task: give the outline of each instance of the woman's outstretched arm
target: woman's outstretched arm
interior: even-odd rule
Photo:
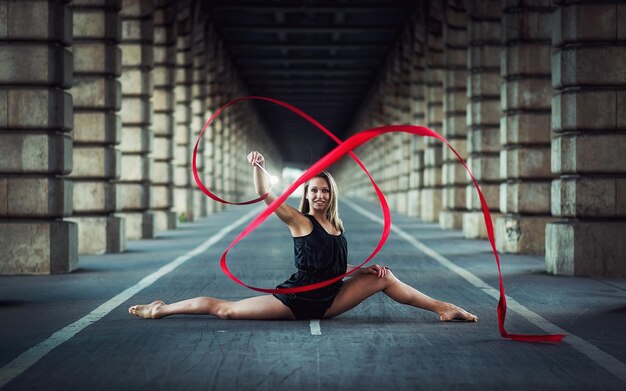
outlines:
[[[293,236],[302,236],[312,232],[312,227],[310,221],[301,212],[285,203],[283,203],[274,213],[288,226]],[[254,168],[253,174],[255,190],[259,196],[268,194],[264,201],[268,205],[272,203],[277,197],[270,189],[270,185],[268,176],[259,166],[265,167],[265,160],[262,154],[257,151],[251,151],[247,157],[249,162]]]

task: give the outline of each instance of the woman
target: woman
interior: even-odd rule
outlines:
[[[350,310],[370,296],[378,292],[383,292],[397,302],[432,311],[443,321],[458,320],[477,322],[476,316],[455,305],[433,299],[398,280],[388,268],[376,265],[355,271],[343,281],[338,281],[328,286],[312,291],[295,294],[281,294],[257,296],[234,302],[208,297],[199,297],[170,304],[158,301],[145,305],[135,305],[129,308],[129,313],[144,318],[159,318],[176,314],[208,314],[224,319],[314,319],[331,318]],[[325,171],[306,182],[299,211],[284,203],[274,212],[288,227],[293,238],[297,272],[277,288],[300,286],[326,280],[342,274],[355,268],[347,264],[347,243],[343,234],[344,228],[338,215],[337,186],[331,175]],[[269,192],[268,178],[259,166],[264,166],[264,158],[259,152],[253,151],[247,157],[254,170],[254,183],[257,192],[260,196]],[[278,197],[270,192],[265,200],[268,205]]]

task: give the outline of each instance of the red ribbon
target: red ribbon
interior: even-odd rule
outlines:
[[[261,100],[270,102],[286,108],[305,119],[332,138],[339,145],[310,167],[265,209],[255,218],[248,225],[231,243],[222,254],[220,265],[223,272],[236,283],[256,291],[267,293],[295,293],[308,291],[324,287],[342,279],[370,261],[380,250],[389,236],[391,225],[391,217],[389,208],[384,195],[366,168],[360,160],[352,151],[359,146],[384,133],[401,132],[417,135],[437,138],[447,145],[456,156],[471,177],[479,196],[489,239],[498,269],[500,295],[497,310],[499,331],[502,337],[518,341],[533,342],[558,342],[562,340],[563,334],[534,335],[518,334],[511,334],[506,331],[504,325],[506,314],[506,300],[499,258],[495,245],[493,225],[488,205],[476,180],[466,163],[446,139],[427,127],[410,125],[390,125],[368,129],[355,134],[343,142],[317,121],[297,108],[284,102],[270,98],[258,96],[248,96],[235,99],[214,112],[202,129],[196,142],[193,153],[192,166],[195,181],[203,192],[211,198],[219,202],[235,205],[244,205],[258,202],[266,198],[267,194],[253,200],[237,203],[226,201],[216,196],[207,189],[201,181],[197,171],[196,158],[199,143],[206,129],[221,112],[228,107],[240,101],[247,100]],[[350,155],[366,174],[372,183],[380,202],[384,220],[384,227],[378,244],[369,256],[356,268],[344,274],[329,280],[304,286],[288,288],[273,289],[261,288],[248,285],[229,271],[226,261],[228,252],[240,241],[257,228],[301,185],[334,163],[346,154]]]

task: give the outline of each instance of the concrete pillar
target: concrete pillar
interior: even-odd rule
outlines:
[[[78,247],[77,224],[63,219],[72,215],[72,183],[64,176],[72,172],[72,139],[67,133],[73,128],[72,97],[66,90],[71,87],[73,77],[72,54],[68,48],[72,43],[72,12],[65,1],[0,1],[0,52],[2,56],[0,76],[0,219],[0,274],[45,274],[70,272],[78,267]]]
[[[217,42],[218,39],[214,27],[210,24],[205,51],[207,52],[206,61],[206,66],[205,101],[204,109],[205,107],[204,122],[206,122],[219,107],[217,100],[216,86],[217,80],[217,62],[216,58]],[[209,190],[214,191],[214,170],[216,169],[214,137],[215,121],[205,129],[203,139],[204,161],[204,174],[203,181]],[[215,213],[218,209],[218,203],[210,199],[207,202],[207,214]]]
[[[468,156],[467,163],[478,181],[487,202],[491,210],[493,221],[498,217],[492,213],[499,212],[499,190],[500,185],[499,158],[500,145],[499,136],[501,110],[500,105],[500,53],[501,49],[500,22],[501,7],[499,1],[485,1],[473,0],[468,2],[469,23],[468,28],[469,41],[468,45],[468,96],[467,119],[468,131],[467,150]],[[466,206],[469,211],[463,215],[463,233],[466,238],[486,238],[487,234],[481,204],[473,183],[468,181],[466,193]]]
[[[426,98],[425,67],[424,60],[425,42],[424,15],[421,11],[412,23],[413,43],[411,54],[410,81],[411,85],[410,93],[411,109],[410,107],[411,123],[415,125],[425,125],[426,111]],[[407,214],[413,217],[421,217],[421,192],[423,185],[424,156],[425,138],[421,137],[413,136],[410,141],[409,174],[409,182]]]
[[[213,182],[214,192],[222,198],[226,198],[224,191],[223,181],[224,165],[223,153],[224,133],[224,126],[226,122],[225,117],[221,116],[214,121],[215,125],[213,130],[214,150],[214,157]],[[225,208],[225,204],[218,203],[216,206],[217,211],[221,211]]]
[[[236,110],[228,110],[225,114],[225,120],[223,146],[224,161],[223,162],[223,177],[224,195],[230,199],[236,199],[234,190],[235,174],[234,168],[236,160],[242,158],[236,156],[234,139],[235,129],[237,125],[235,120],[236,114]],[[230,101],[238,95],[239,82],[232,61],[228,57],[227,69],[227,79],[228,83],[227,98]]]
[[[121,85],[117,79],[121,74],[121,52],[119,45],[122,37],[120,15],[121,1],[105,1],[95,5],[89,1],[73,1],[73,23],[74,43],[72,48],[74,56],[74,82],[71,90],[74,108],[73,153],[74,169],[71,175],[73,186],[74,213],[71,220],[78,224],[79,254],[97,254],[111,252],[122,252],[125,248],[125,218],[114,215],[120,203],[116,181],[121,175],[121,153],[117,147],[121,140],[121,121],[118,114],[121,104]]]
[[[234,199],[234,177],[233,166],[235,157],[234,154],[234,146],[231,142],[233,138],[235,123],[234,119],[235,115],[233,110],[226,112],[225,117],[226,121],[224,129],[224,147],[223,151],[224,155],[224,195],[230,199]]]
[[[222,198],[226,198],[224,182],[224,174],[225,170],[224,157],[225,128],[228,124],[227,113],[222,113],[214,122],[213,136],[214,144],[214,151],[213,186],[214,192]],[[215,72],[216,82],[215,86],[216,100],[217,107],[221,107],[228,102],[228,85],[227,74],[228,66],[223,43],[220,39],[216,44],[215,52],[216,62],[216,68]],[[219,211],[225,208],[224,204],[218,203],[215,208]]]
[[[153,98],[154,116],[153,130],[154,134],[154,143],[151,157],[152,161],[152,171],[151,175],[152,189],[152,200],[151,207],[156,231],[170,230],[176,228],[177,224],[176,212],[172,210],[174,199],[174,142],[173,138],[175,126],[175,93],[176,39],[177,34],[176,23],[176,6],[174,0],[159,0],[155,2],[154,35],[154,67],[153,71],[154,83],[154,94]]]
[[[403,141],[401,135],[398,134],[394,135],[384,135],[385,143],[385,156],[384,154],[385,163],[383,169],[384,175],[385,193],[387,196],[391,210],[402,213],[400,205],[399,179],[402,156],[402,145]],[[401,56],[400,47],[397,43],[390,55],[383,77],[385,94],[387,98],[384,104],[386,124],[393,123],[402,123],[401,116],[401,111],[399,105],[401,87],[400,82],[401,71],[400,66]]]
[[[154,216],[150,211],[152,189],[150,178],[152,163],[150,156],[152,150],[154,134],[152,130],[153,110],[151,98],[153,94],[153,77],[152,72],[154,61],[154,10],[152,0],[122,0],[122,75],[121,79],[122,89],[122,107],[120,113],[122,121],[122,134],[120,148],[122,152],[122,170],[118,186],[120,194],[120,211],[118,215],[126,219],[126,237],[132,240],[155,237]]]
[[[251,103],[247,103],[242,111],[238,116],[237,144],[239,149],[237,164],[237,175],[236,179],[237,191],[237,200],[241,201],[245,200],[248,194],[254,194],[250,186],[250,182],[248,178],[250,167],[245,158],[249,152],[252,141],[252,136],[248,129],[255,129],[258,125],[254,124],[255,116],[255,112]],[[291,183],[286,178],[282,179],[282,170],[275,174],[281,179],[278,189],[283,189]]]
[[[193,33],[193,44],[192,48],[193,58],[191,95],[192,93],[191,108],[191,130],[192,136],[190,146],[192,150],[204,124],[204,119],[206,111],[205,100],[208,64],[207,41],[207,23],[206,19],[200,19],[201,12],[197,11],[194,18]],[[209,198],[203,193],[195,183],[192,177],[192,187],[194,215],[198,218],[208,216],[207,207]],[[196,163],[200,178],[204,177],[205,163],[205,154],[204,150],[205,144],[201,142],[198,146],[198,151]]]
[[[444,44],[443,60],[445,69],[443,80],[443,135],[458,152],[466,159],[467,128],[466,121],[467,94],[466,87],[468,73],[467,68],[467,14],[463,0],[447,1],[445,12],[445,19],[443,36]],[[439,216],[439,225],[445,229],[461,229],[463,216],[466,205],[466,193],[467,175],[465,169],[459,162],[455,154],[445,145],[442,150],[442,210]]]
[[[190,10],[187,4],[178,9],[177,17],[176,72],[175,100],[176,104],[175,116],[174,151],[174,209],[181,222],[195,220],[193,203],[194,199],[193,192],[194,182],[191,169],[191,155],[193,150],[191,128],[191,95],[193,54],[191,49],[192,45]]]
[[[552,5],[550,0],[543,0],[530,6],[504,3],[502,11],[502,74],[501,101],[502,113],[500,130],[501,134],[500,175],[503,180],[500,190],[500,210],[503,214],[495,220],[497,250],[501,252],[544,254],[545,241],[545,224],[552,220],[550,213],[550,187],[552,175],[550,168],[550,125],[552,89],[550,80],[551,64]]]
[[[398,118],[396,123],[405,124],[411,124],[411,64],[413,44],[413,30],[407,28],[403,33],[401,39],[399,53],[399,71],[397,77],[398,86],[397,101]],[[411,164],[411,143],[413,139],[418,137],[409,134],[401,133],[396,136],[399,145],[398,158],[398,177],[397,181],[398,193],[398,212],[404,214],[408,213],[408,195]]]
[[[626,135],[623,131],[626,126],[626,74],[623,67],[626,61],[626,4],[620,1],[608,1],[601,4],[590,1],[569,2],[555,1],[557,8],[553,17],[552,85],[555,90],[552,102],[552,111],[551,170],[557,177],[552,183],[551,212],[560,220],[546,225],[546,268],[549,273],[582,276],[609,276],[626,277],[626,202]]]
[[[430,2],[430,7],[427,24],[426,74],[427,96],[426,125],[437,132],[441,132],[443,119],[443,52],[442,29],[443,13],[442,2]],[[421,193],[421,218],[426,221],[433,222],[439,221],[439,216],[442,206],[441,202],[442,194],[442,141],[432,138],[426,138],[424,153],[424,186]]]

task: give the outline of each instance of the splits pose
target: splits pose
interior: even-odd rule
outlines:
[[[143,305],[133,305],[128,309],[129,313],[144,318],[158,318],[178,314],[204,314],[216,316],[223,319],[251,319],[260,320],[275,319],[292,320],[332,318],[353,308],[375,293],[382,292],[397,302],[434,312],[443,321],[457,320],[475,322],[476,316],[455,305],[433,299],[399,280],[388,268],[378,265],[374,265],[356,271],[344,279],[322,288],[302,293],[265,295],[253,297],[237,301],[227,301],[209,297],[199,297],[169,304],[159,301]],[[343,234],[344,228],[338,214],[337,186],[331,175],[326,172],[322,172],[308,181],[305,185],[299,211],[284,203],[274,213],[289,227],[294,243],[295,263],[298,271],[277,288],[302,286],[330,279],[355,268],[347,264],[347,241]],[[269,192],[269,180],[258,165],[264,166],[264,158],[259,152],[253,151],[247,157],[254,170],[254,182],[257,193],[263,195]],[[278,197],[270,192],[264,202],[268,205]]]

